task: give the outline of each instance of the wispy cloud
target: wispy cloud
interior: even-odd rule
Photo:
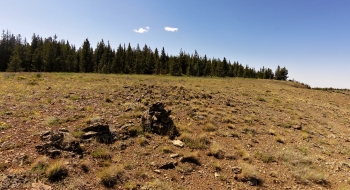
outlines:
[[[170,32],[174,32],[178,31],[178,28],[170,27],[164,27],[165,30]]]
[[[132,30],[137,33],[145,33],[149,31],[150,29],[150,27],[146,26],[148,27],[136,29]]]

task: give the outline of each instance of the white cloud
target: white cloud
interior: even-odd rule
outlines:
[[[146,26],[148,27],[136,29],[132,30],[137,33],[145,33],[149,31],[150,29],[150,27]]]
[[[179,31],[178,30],[178,28],[170,27],[164,27],[165,30],[171,32]]]

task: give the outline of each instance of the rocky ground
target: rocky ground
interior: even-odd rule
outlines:
[[[0,73],[0,189],[197,189],[350,189],[350,183],[350,93],[345,91],[319,91],[307,89],[299,83],[265,80],[216,78],[199,78],[156,76],[48,73]]]

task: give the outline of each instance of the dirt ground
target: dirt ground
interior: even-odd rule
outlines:
[[[301,84],[291,82],[254,79],[230,78],[202,78],[158,76],[54,73],[0,73],[0,189],[251,189],[350,189],[350,93],[345,91],[325,91],[305,89]],[[152,122],[172,123],[178,132],[175,136],[156,134],[143,131],[142,122],[152,106],[157,102],[162,103],[167,119],[153,116]],[[180,140],[179,144],[175,144],[175,140]]]

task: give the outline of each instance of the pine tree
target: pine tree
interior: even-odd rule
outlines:
[[[22,62],[22,58],[21,60],[19,53],[18,48],[16,48],[12,56],[11,55],[10,61],[8,65],[7,71],[10,72],[18,72],[23,71],[23,68],[21,66]]]
[[[90,45],[90,43],[88,39],[87,38],[84,42],[80,52],[79,68],[80,72],[93,72],[93,51]]]
[[[168,68],[167,63],[167,55],[165,53],[164,47],[163,47],[161,52],[160,61],[160,74],[167,74],[167,66]]]

